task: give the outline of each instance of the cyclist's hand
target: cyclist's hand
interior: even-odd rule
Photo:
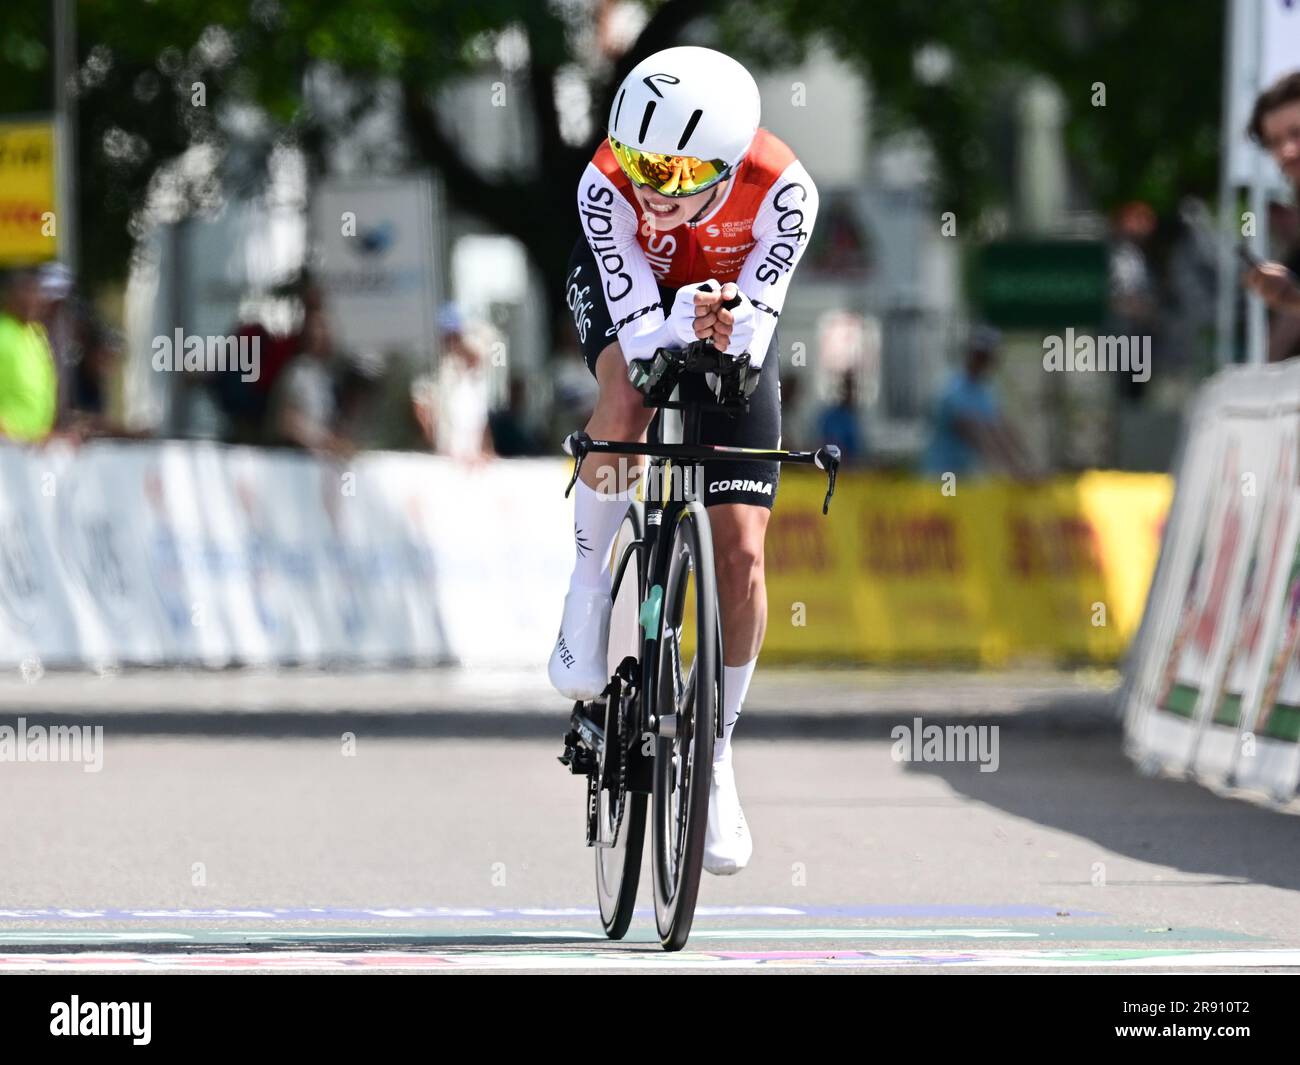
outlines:
[[[695,310],[694,330],[696,339],[702,340],[715,336],[722,297],[721,286],[715,281],[711,280],[702,284],[709,286],[710,291],[697,290],[694,298]]]
[[[755,309],[750,301],[733,282],[723,286],[719,295],[720,304],[739,299],[738,303],[733,308],[718,307],[712,333],[715,346],[720,351],[736,354],[747,352],[755,330]]]
[[[711,336],[717,318],[716,309],[721,299],[719,283],[715,279],[681,287],[677,292],[668,319],[668,329],[673,339],[683,346]]]

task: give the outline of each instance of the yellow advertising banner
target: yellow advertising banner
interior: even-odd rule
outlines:
[[[27,121],[23,122],[0,122],[0,266],[41,262],[56,257],[58,248],[55,212],[56,206],[55,133],[52,122]]]
[[[959,485],[954,495],[943,495],[939,483],[855,473],[842,474],[829,517],[820,514],[826,481],[814,472],[785,469],[767,538],[768,629],[762,654],[774,660],[963,661],[997,665],[1022,656],[1114,664],[1138,627],[1173,487],[1165,475],[1092,472],[1029,486],[998,482]]]

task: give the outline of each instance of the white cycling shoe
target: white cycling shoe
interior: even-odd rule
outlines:
[[[560,694],[575,701],[588,701],[599,695],[609,681],[607,657],[611,604],[610,592],[583,588],[572,588],[566,596],[561,626],[548,668],[550,681]]]
[[[752,838],[739,802],[733,766],[729,757],[714,764],[709,799],[709,807],[704,856],[704,869],[713,875],[734,875],[746,866],[752,854]]]

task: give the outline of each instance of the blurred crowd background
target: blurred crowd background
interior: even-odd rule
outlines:
[[[637,57],[677,42],[726,49],[753,69],[763,94],[763,124],[788,142],[818,182],[823,206],[814,241],[797,274],[780,328],[786,446],[834,441],[861,468],[937,470],[988,468],[1025,478],[1084,468],[1167,469],[1187,397],[1226,358],[1214,335],[1224,263],[1218,241],[1225,4],[1121,0],[930,0],[919,2],[536,0],[159,1],[10,0],[0,30],[0,120],[8,125],[0,162],[0,255],[9,321],[45,323],[56,376],[28,369],[0,373],[0,394],[26,396],[0,423],[17,440],[56,434],[203,438],[346,455],[357,448],[430,449],[471,462],[549,453],[587,416],[595,388],[577,353],[562,270],[576,236],[576,180],[603,133],[611,89]],[[1069,328],[1151,339],[1151,374],[1043,374],[1043,336]],[[159,337],[237,337],[258,353],[258,371],[159,368]],[[42,215],[13,182],[50,118],[58,221],[42,255],[23,237]],[[1280,196],[1260,223],[1278,258],[1300,243],[1300,215]],[[1273,359],[1300,351],[1295,335],[1274,337]],[[975,416],[985,425],[977,441],[952,427]],[[15,352],[27,341],[13,329],[0,337]],[[1239,358],[1239,329],[1225,356]]]

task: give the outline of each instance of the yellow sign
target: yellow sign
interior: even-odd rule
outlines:
[[[57,254],[55,144],[54,125],[48,122],[24,122],[20,123],[0,123],[0,266],[32,263],[53,259]]]
[[[826,483],[821,475],[786,468],[767,537],[766,558],[769,621],[762,655],[770,660],[846,660],[876,662],[966,662],[995,665],[1017,658],[1048,658],[1065,661],[1117,662],[1138,626],[1159,549],[1160,533],[1173,489],[1166,475],[1091,472],[1032,486],[993,482],[959,485],[956,495],[943,496],[939,483],[853,473],[841,476],[828,518],[820,513]]]

